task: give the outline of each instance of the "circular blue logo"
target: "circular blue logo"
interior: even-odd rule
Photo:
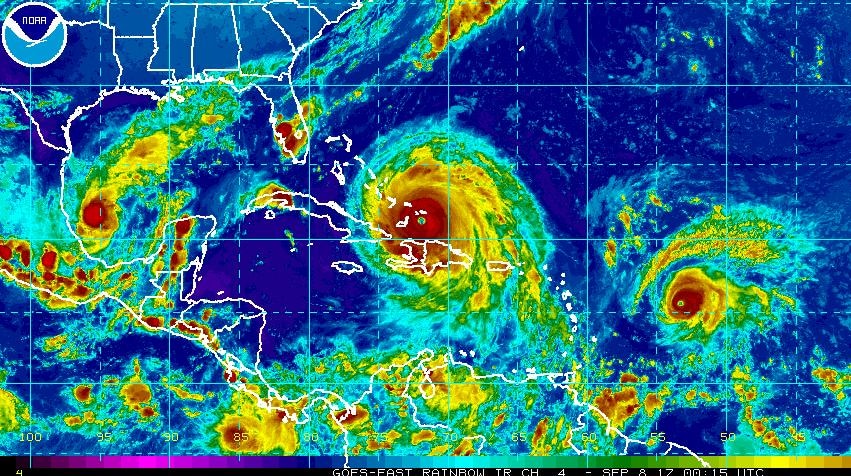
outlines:
[[[2,36],[2,43],[7,54],[16,62],[26,67],[39,67],[48,65],[57,59],[65,48],[67,40],[67,28],[64,20],[58,11],[50,5],[40,2],[28,2],[18,6],[11,11],[3,23]]]

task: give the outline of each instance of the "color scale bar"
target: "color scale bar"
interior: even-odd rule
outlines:
[[[699,461],[695,457],[681,456],[615,456],[611,457],[553,456],[477,456],[459,457],[443,456],[429,457],[407,456],[361,456],[348,458],[348,465],[353,468],[691,468],[700,467]],[[343,468],[346,462],[344,457],[256,456],[104,456],[47,456],[17,457],[17,467],[48,468]],[[851,468],[851,456],[711,456],[702,458],[710,467],[725,468]]]

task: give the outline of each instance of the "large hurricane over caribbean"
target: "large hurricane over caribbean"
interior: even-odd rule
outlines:
[[[380,246],[361,247],[361,252],[374,267],[398,274],[404,289],[393,296],[404,308],[416,311],[448,311],[453,324],[475,328],[485,334],[495,330],[490,318],[496,310],[517,321],[546,320],[555,314],[552,297],[545,296],[543,268],[548,255],[545,219],[530,193],[512,172],[510,162],[482,139],[457,130],[449,134],[417,124],[384,138],[369,151],[370,159],[350,202],[351,210],[362,210],[363,220],[374,226],[370,237],[379,241]]]

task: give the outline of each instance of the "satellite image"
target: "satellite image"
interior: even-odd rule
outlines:
[[[284,0],[256,1],[69,0],[44,2],[0,1],[3,49],[0,60],[0,454],[21,469],[162,467],[320,468],[604,468],[851,467],[851,350],[851,160],[851,3],[819,1]]]

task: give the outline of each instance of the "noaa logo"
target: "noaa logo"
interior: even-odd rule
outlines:
[[[12,10],[3,23],[2,36],[2,43],[7,54],[16,62],[27,67],[39,67],[48,65],[57,59],[65,48],[67,40],[67,28],[64,20],[58,11],[51,6],[41,2],[29,2],[20,5]]]

